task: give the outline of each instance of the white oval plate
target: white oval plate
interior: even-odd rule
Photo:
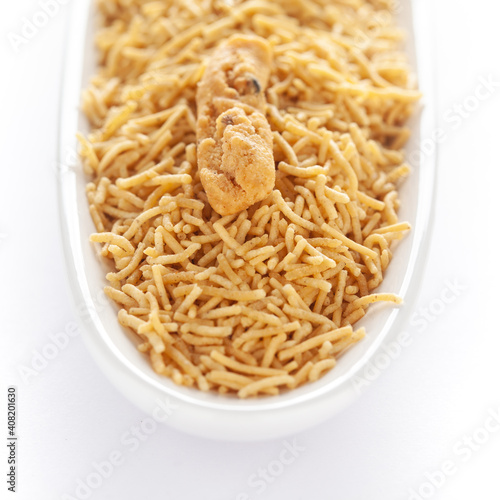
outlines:
[[[317,382],[276,397],[248,400],[242,400],[177,386],[169,379],[156,374],[143,354],[136,350],[137,340],[118,324],[117,307],[102,293],[108,268],[89,242],[89,236],[95,229],[89,213],[85,192],[86,179],[77,156],[76,131],[88,131],[86,119],[79,110],[81,91],[97,68],[93,41],[95,17],[92,0],[80,0],[71,4],[72,16],[69,31],[61,109],[58,184],[60,215],[68,276],[77,315],[82,323],[85,342],[99,366],[117,388],[137,406],[157,419],[185,432],[209,438],[248,441],[276,438],[292,434],[326,420],[350,404],[359,394],[355,381],[372,358],[380,352],[383,344],[398,334],[411,311],[423,271],[432,210],[435,172],[435,154],[419,154],[424,139],[432,140],[434,130],[432,42],[429,34],[430,0],[401,0],[400,25],[408,31],[407,51],[425,97],[411,123],[413,134],[406,150],[411,153],[413,173],[400,190],[402,205],[399,216],[413,225],[412,233],[398,245],[380,290],[394,292],[404,298],[406,306],[398,309],[375,305],[360,323],[367,328],[367,337],[340,358],[336,367]]]

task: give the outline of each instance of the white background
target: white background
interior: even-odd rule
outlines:
[[[0,17],[0,59],[2,63],[0,129],[0,265],[1,363],[0,498],[47,500],[84,497],[77,489],[79,479],[86,480],[94,470],[93,462],[104,462],[115,451],[122,455],[122,463],[88,496],[92,499],[204,500],[273,499],[405,500],[418,497],[446,500],[499,500],[500,432],[483,430],[490,411],[500,412],[500,359],[498,235],[500,112],[499,6],[490,0],[434,0],[439,122],[447,137],[439,147],[438,191],[430,253],[418,302],[409,304],[422,320],[428,307],[440,313],[407,327],[413,341],[346,411],[317,427],[287,439],[301,449],[294,461],[280,470],[276,462],[284,448],[284,440],[252,444],[218,443],[185,435],[161,426],[134,449],[123,440],[146,417],[126,400],[105,379],[86,350],[81,335],[70,339],[69,345],[35,375],[20,377],[21,367],[31,367],[33,356],[51,342],[50,336],[66,330],[75,319],[71,311],[60,242],[56,197],[56,142],[65,32],[71,1],[16,54],[8,40],[8,33],[19,33],[25,16],[30,19],[41,8],[36,0],[6,3]],[[7,493],[5,436],[6,390],[10,384],[19,386],[18,493]],[[473,97],[482,77],[499,83],[475,110]],[[252,482],[256,475],[269,468],[280,473],[270,481]],[[443,292],[454,301],[444,307],[440,298]],[[452,468],[445,480],[438,471],[444,467]],[[444,484],[438,488],[431,485],[429,477]],[[469,108],[460,119],[458,105]],[[470,435],[482,443],[465,442]],[[449,291],[449,282],[459,291]]]

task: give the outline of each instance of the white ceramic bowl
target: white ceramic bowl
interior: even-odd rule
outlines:
[[[425,96],[420,109],[410,125],[413,131],[412,140],[407,149],[412,155],[414,171],[400,191],[402,203],[400,218],[411,222],[414,230],[397,248],[381,289],[397,293],[405,299],[405,306],[397,309],[380,305],[372,308],[360,324],[366,327],[368,336],[340,358],[336,367],[319,381],[279,396],[248,400],[242,400],[177,386],[169,379],[155,374],[146,357],[136,350],[137,340],[117,323],[117,307],[101,292],[105,284],[106,265],[99,257],[88,239],[94,228],[88,209],[85,193],[86,180],[79,163],[75,135],[78,130],[87,130],[88,126],[79,109],[81,90],[95,70],[95,55],[93,47],[94,14],[91,0],[80,0],[71,4],[72,16],[68,37],[65,80],[63,88],[60,128],[59,191],[61,221],[68,276],[78,317],[81,321],[85,341],[92,355],[105,374],[122,393],[145,412],[177,429],[207,438],[248,441],[276,438],[295,433],[328,419],[351,403],[359,394],[353,381],[380,351],[383,343],[397,335],[411,312],[419,281],[422,277],[432,209],[435,171],[435,147],[432,154],[418,155],[424,139],[431,139],[435,130],[432,101],[433,97],[432,48],[428,25],[430,0],[401,0],[401,24],[409,33],[407,49],[413,67],[417,69],[420,87]]]

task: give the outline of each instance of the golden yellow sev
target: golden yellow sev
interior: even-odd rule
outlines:
[[[105,292],[121,307],[117,319],[140,337],[139,350],[149,356],[154,370],[181,385],[240,396],[273,395],[315,380],[334,367],[339,356],[364,336],[364,329],[352,329],[371,304],[378,301],[401,302],[392,294],[375,292],[392,257],[391,248],[411,227],[398,219],[398,182],[410,173],[401,150],[409,135],[405,123],[419,97],[404,55],[398,47],[403,34],[394,26],[390,0],[97,0],[102,23],[97,35],[101,66],[83,94],[83,107],[93,130],[86,136],[78,134],[85,171],[92,179],[87,188],[90,211],[97,230],[90,240],[101,245],[101,255],[113,263]],[[219,43],[235,33],[255,34],[267,39],[274,51],[265,112],[273,133],[276,182],[274,190],[265,200],[235,215],[221,217],[210,207],[197,170],[196,115],[195,94],[208,60]]]

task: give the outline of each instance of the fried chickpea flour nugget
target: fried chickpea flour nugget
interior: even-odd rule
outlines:
[[[269,44],[261,37],[249,35],[234,35],[218,47],[209,62],[197,91],[197,111],[198,164],[201,181],[213,209],[221,215],[229,215],[239,212],[264,199],[271,193],[275,183],[275,164],[273,154],[273,144],[271,128],[265,116],[266,101],[264,93],[270,75],[271,51]]]

